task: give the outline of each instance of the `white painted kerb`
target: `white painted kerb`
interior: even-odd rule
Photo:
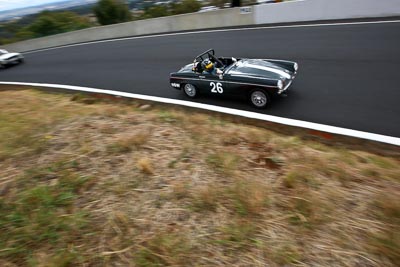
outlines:
[[[0,84],[7,85],[12,85],[31,86],[53,88],[84,92],[97,93],[119,96],[130,98],[145,100],[178,105],[202,109],[249,118],[282,124],[292,126],[336,134],[348,136],[380,142],[400,146],[400,138],[376,134],[349,129],[326,125],[315,123],[291,119],[274,116],[252,112],[228,108],[212,105],[180,100],[159,97],[144,95],[123,92],[108,90],[85,87],[65,85],[40,83],[5,82],[0,82]]]

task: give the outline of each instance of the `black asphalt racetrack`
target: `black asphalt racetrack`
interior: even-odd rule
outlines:
[[[278,98],[265,110],[254,109],[245,101],[202,96],[195,101],[318,123],[392,136],[400,138],[400,23],[389,23],[258,29],[212,32],[144,38],[89,44],[25,54],[26,64],[0,70],[0,81],[48,83],[83,86],[129,92],[163,97],[187,100],[183,93],[169,86],[169,73],[192,61],[195,55],[209,48],[215,48],[217,55],[253,58],[273,58],[297,61],[300,67],[298,75],[287,98]]]

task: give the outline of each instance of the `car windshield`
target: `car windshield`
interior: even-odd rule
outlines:
[[[9,52],[3,49],[0,49],[0,55],[3,55],[8,53]]]
[[[188,64],[183,67],[178,71],[180,72],[190,72],[194,70],[192,70],[193,68],[193,63],[189,64]]]

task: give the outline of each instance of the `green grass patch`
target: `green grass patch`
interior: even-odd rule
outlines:
[[[300,168],[292,171],[290,171],[283,177],[282,182],[283,186],[290,189],[295,189],[300,187],[305,186],[313,188],[317,188],[319,185],[315,178],[314,177],[315,173],[314,175],[310,170],[304,170]]]
[[[192,251],[192,247],[190,243],[186,237],[183,233],[160,233],[155,236],[143,244],[139,250],[136,253],[134,261],[136,266],[143,267],[170,266],[185,266],[188,262],[188,258]]]
[[[231,174],[237,169],[237,165],[240,161],[240,157],[234,154],[227,152],[217,152],[215,153],[209,154],[206,159],[207,164],[211,167],[216,171],[225,174]]]
[[[370,155],[368,158],[368,162],[369,162],[381,168],[386,169],[393,169],[397,167],[398,167],[398,165],[389,160],[384,158],[380,156],[374,155]]]
[[[180,122],[184,119],[176,113],[172,111],[162,110],[159,113],[159,118],[161,122],[171,123],[175,123]]]
[[[30,260],[30,256],[37,250],[43,247],[49,246],[60,249],[65,248],[69,242],[74,242],[75,237],[83,234],[89,220],[87,213],[74,208],[74,204],[79,195],[81,189],[90,179],[69,173],[65,174],[57,174],[57,182],[52,185],[46,184],[39,184],[35,185],[27,183],[19,189],[13,197],[0,199],[0,227],[2,230],[0,237],[0,256],[18,264],[25,264]],[[26,181],[29,176],[22,179]],[[36,176],[37,179],[43,176]]]
[[[221,237],[215,240],[217,244],[225,246],[231,249],[243,249],[255,243],[255,240],[254,240],[257,228],[253,222],[249,220],[238,219],[234,219],[231,223],[229,223],[220,229]]]

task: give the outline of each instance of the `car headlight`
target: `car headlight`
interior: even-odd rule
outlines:
[[[298,69],[298,64],[296,63],[294,63],[294,70],[297,71]]]
[[[278,80],[278,81],[277,85],[280,90],[283,89],[283,81],[282,80]]]

